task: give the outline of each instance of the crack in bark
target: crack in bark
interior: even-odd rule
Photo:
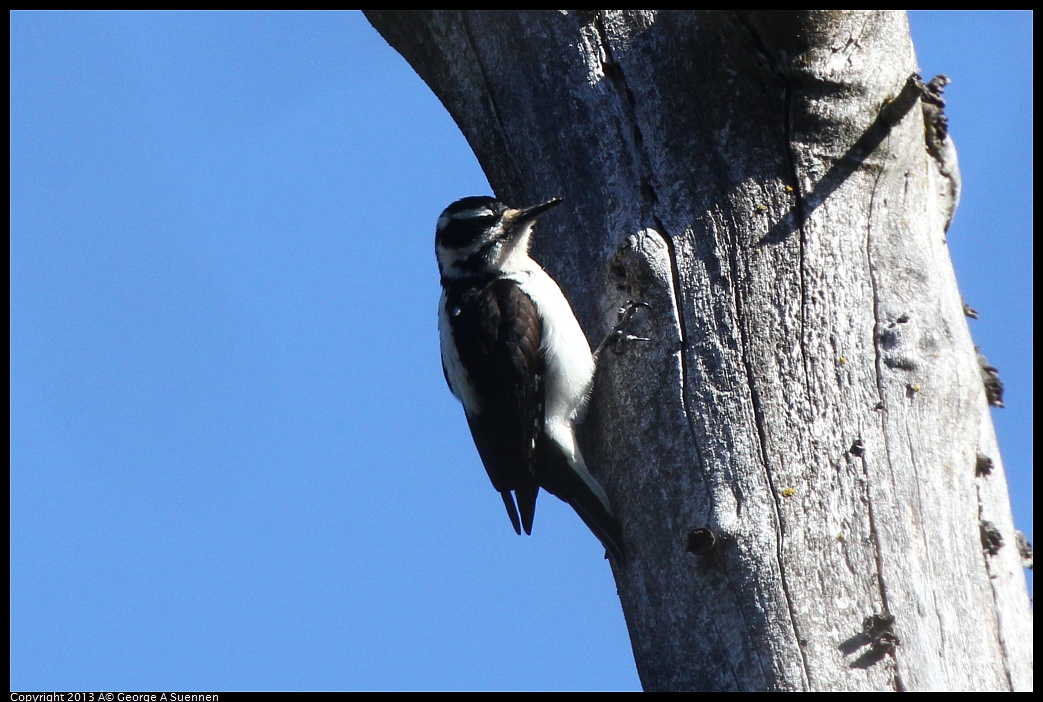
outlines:
[[[798,218],[799,240],[798,257],[801,293],[800,338],[801,360],[805,378],[805,392],[810,397],[810,380],[805,342],[805,330],[807,295],[804,266],[805,232],[805,208],[792,147],[792,114],[793,86],[780,69],[756,29],[742,13],[735,13],[739,24],[745,28],[758,52],[764,56],[771,73],[779,77],[783,84],[784,94],[783,122],[784,126],[784,154],[794,183],[793,191],[796,202],[794,208]],[[777,555],[781,585],[785,598],[791,626],[800,653],[805,685],[810,689],[811,683],[810,664],[805,651],[800,645],[801,638],[792,596],[786,575],[784,552],[785,531],[781,500],[769,466],[763,412],[760,399],[754,381],[754,375],[750,360],[745,350],[749,347],[746,331],[740,322],[739,327],[743,345],[742,357],[753,407],[764,472],[772,497],[776,519]],[[741,296],[738,290],[737,245],[733,249],[732,267],[733,287],[737,319],[743,319]]]
[[[687,353],[689,349],[683,301],[679,294],[681,282],[681,276],[678,265],[676,248],[672,237],[659,218],[653,215],[656,229],[666,246],[670,264],[675,312],[679,325],[680,359],[682,390],[682,403],[694,448],[698,446],[694,417],[688,396],[688,389],[691,375],[688,366]],[[705,475],[705,468],[702,463],[701,455],[696,449],[695,454],[701,469]]]
[[[903,419],[906,425],[906,447],[909,457],[909,466],[914,478],[914,485],[918,510],[922,514],[930,512],[923,507],[925,501],[922,492],[923,481],[918,480],[919,468],[915,446],[913,438],[916,434],[915,427],[908,427],[908,414],[904,414]],[[927,539],[926,530],[919,530],[923,551],[927,555],[926,562],[932,576],[929,580],[933,583],[936,579],[933,567],[935,563],[931,555],[933,550]],[[934,610],[938,617],[939,630],[943,629],[940,613],[944,608],[939,606],[936,592],[931,590],[931,598],[934,603]],[[910,172],[905,172],[903,180],[903,199],[909,199],[909,180]],[[878,172],[874,187],[882,176],[884,169],[883,164]],[[886,366],[888,362],[886,358],[884,362]],[[943,636],[942,642],[943,646],[945,641]],[[877,337],[873,337],[875,342]]]
[[[808,356],[805,343],[806,339],[807,308],[808,294],[805,274],[806,214],[805,198],[801,188],[793,145],[792,113],[793,107],[793,89],[790,81],[785,80],[784,111],[785,149],[786,157],[793,183],[794,209],[797,216],[798,240],[798,268],[800,284],[800,340],[801,358],[805,379],[805,390],[809,398],[812,393],[810,372],[808,366]]]
[[[698,446],[696,430],[693,419],[694,415],[688,399],[687,391],[690,379],[687,357],[689,347],[682,292],[683,288],[677,258],[677,254],[673,237],[654,212],[658,197],[650,176],[652,168],[642,147],[644,141],[636,113],[636,102],[628,85],[621,66],[613,57],[609,40],[602,18],[602,10],[594,16],[593,26],[598,35],[604,55],[601,61],[605,76],[616,86],[624,98],[632,134],[632,149],[636,160],[640,165],[640,191],[646,202],[641,217],[650,217],[655,225],[655,230],[666,245],[670,262],[672,295],[674,302],[674,311],[678,321],[679,329],[682,402],[694,448]],[[706,474],[700,454],[696,449],[695,453],[701,472]]]
[[[510,154],[514,152],[503,120],[497,107],[494,97],[493,84],[489,81],[487,73],[481,59],[481,54],[478,50],[475,35],[471,28],[470,11],[460,11],[461,26],[467,37],[467,43],[477,69],[477,73],[481,78],[484,88],[481,94],[486,96],[489,109],[492,114],[494,121],[499,127],[496,132],[502,143],[500,153]],[[509,158],[504,161],[512,173],[511,182],[520,182],[520,176],[513,161]]]
[[[684,307],[682,280],[674,237],[655,213],[658,196],[652,182],[652,166],[643,148],[644,139],[637,116],[637,107],[635,98],[627,83],[622,67],[613,57],[609,40],[602,18],[602,10],[594,16],[593,26],[598,36],[604,55],[600,60],[604,75],[617,88],[623,99],[631,132],[631,147],[635,161],[639,164],[640,188],[643,203],[641,216],[642,220],[650,218],[654,224],[654,230],[665,244],[670,264],[671,286],[670,290],[678,325],[681,395],[681,401],[693,448],[693,453],[700,476],[705,485],[707,470],[698,447],[697,432],[694,419],[695,415],[689,399],[691,376],[688,360],[689,345]],[[724,661],[737,689],[741,679],[730,656],[724,656]],[[712,609],[707,612],[715,633],[720,641],[725,640],[720,631],[720,625]],[[727,568],[723,566],[722,573],[734,591],[738,591]],[[713,509],[714,500],[713,491],[707,488],[706,493]],[[740,615],[746,620],[745,611],[740,608]]]
[[[637,115],[637,103],[628,85],[621,65],[612,57],[610,45],[599,13],[595,21],[595,26],[604,47],[607,61],[602,62],[606,75],[618,89],[624,98],[628,120],[631,128],[632,148],[639,166],[640,182],[640,192],[644,202],[642,218],[650,217],[655,226],[655,230],[666,245],[671,269],[672,295],[679,328],[681,379],[682,386],[681,399],[693,445],[693,452],[701,475],[705,477],[707,469],[698,450],[697,432],[694,419],[695,415],[689,397],[691,374],[688,362],[689,343],[687,322],[684,307],[683,286],[674,237],[662,221],[654,212],[659,199],[651,176],[653,169],[647,154],[642,147],[644,142]],[[795,636],[799,640],[793,615],[793,608],[781,561],[781,539],[779,539],[780,571],[783,589]],[[741,591],[741,585],[735,582],[729,569],[724,565],[722,572],[733,591]],[[725,658],[738,689],[740,677],[736,671],[730,657]],[[715,501],[712,490],[706,490],[712,507]],[[762,667],[764,678],[771,679],[775,677]],[[760,438],[762,454],[765,450],[763,434]],[[719,630],[718,622],[711,616],[715,630]],[[740,615],[747,621],[746,612],[740,608]],[[807,660],[804,665],[807,680]]]
[[[880,429],[888,462],[891,463],[891,449],[884,419],[887,412],[884,393],[882,368],[883,360],[878,341],[881,324],[879,305],[880,300],[871,246],[872,226],[876,195],[883,169],[877,171],[870,193],[867,217],[866,240],[866,254],[873,299],[873,315],[874,321],[872,342],[875,358],[876,382],[881,410]],[[863,474],[865,478],[866,490],[865,495],[870,532],[872,537],[877,580],[882,609],[885,614],[893,616],[889,606],[884,575],[879,531],[877,526],[873,507],[872,484],[867,462],[862,457]],[[895,691],[905,691],[896,656],[893,650],[890,654],[894,664],[893,674]]]
[[[761,400],[755,383],[752,362],[746,351],[750,346],[745,327],[739,320],[738,326],[742,344],[741,355],[754,416],[764,475],[772,498],[776,523],[775,529],[777,542],[776,551],[780,583],[786,604],[792,630],[801,659],[805,687],[810,688],[811,683],[810,666],[806,653],[799,643],[802,639],[800,633],[792,596],[786,574],[784,551],[785,533],[781,499],[769,466],[770,462],[767,452],[767,439],[765,433],[765,423]],[[731,259],[732,277],[736,283],[732,287],[737,320],[743,319],[743,307],[737,283],[738,279],[738,258],[736,250],[733,245],[733,254]]]
[[[793,212],[796,216],[799,234],[798,243],[798,267],[801,294],[800,305],[800,338],[801,360],[805,378],[805,392],[811,397],[811,383],[805,343],[806,336],[807,304],[808,295],[805,274],[805,253],[807,212],[805,195],[802,190],[797,161],[793,146],[794,139],[793,116],[794,89],[793,83],[778,67],[774,59],[753,25],[740,13],[740,20],[752,37],[757,48],[765,57],[771,73],[775,75],[782,81],[784,94],[783,103],[784,154],[789,171],[794,200]]]

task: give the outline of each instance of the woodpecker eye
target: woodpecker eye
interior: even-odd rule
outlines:
[[[438,220],[436,228],[436,243],[440,250],[458,252],[477,245],[482,241],[488,238],[492,244],[496,243],[494,234],[498,231],[501,219],[509,210],[508,206],[489,197],[477,196],[462,199],[452,204],[444,210]]]

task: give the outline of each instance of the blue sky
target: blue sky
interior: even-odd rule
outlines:
[[[459,407],[443,384],[434,315],[439,286],[432,248],[434,221],[446,203],[490,188],[460,133],[426,86],[357,12],[345,13],[15,13],[10,16],[11,57],[11,689],[216,689],[639,689],[628,637],[604,551],[565,504],[543,498],[532,538],[516,538],[478,460]],[[993,411],[1020,529],[1032,534],[1032,13],[915,12],[910,18],[923,74],[950,74],[949,115],[963,170],[965,192],[948,237],[964,298],[981,313],[971,331],[1006,383],[1006,409]]]

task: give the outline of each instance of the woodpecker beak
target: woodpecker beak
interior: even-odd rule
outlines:
[[[516,218],[516,222],[520,224],[534,220],[541,215],[560,204],[563,200],[560,198],[554,198],[544,203],[537,205],[518,211]]]

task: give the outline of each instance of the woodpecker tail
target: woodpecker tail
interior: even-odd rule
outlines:
[[[622,567],[626,562],[621,528],[611,509],[607,496],[601,486],[588,472],[582,457],[577,450],[574,464],[570,463],[557,445],[551,441],[541,442],[543,457],[539,479],[540,486],[570,505],[593,533],[597,536],[617,564]]]
[[[516,488],[515,493],[520,514],[522,527],[527,535],[531,535],[537,498],[539,490],[539,486],[533,482],[534,484]]]
[[[515,505],[514,498],[510,490],[505,490],[500,493],[507,511],[513,527],[517,534],[520,535],[521,531],[518,513]]]
[[[515,532],[520,536],[523,529],[527,535],[531,535],[536,503],[539,487],[534,483],[530,486],[517,487],[513,493],[509,490],[505,490],[500,493]]]

